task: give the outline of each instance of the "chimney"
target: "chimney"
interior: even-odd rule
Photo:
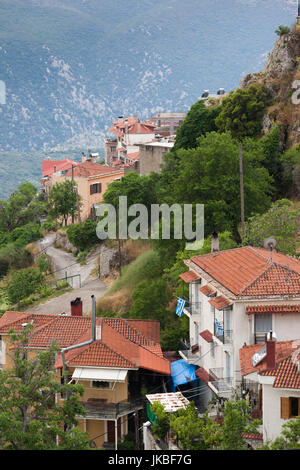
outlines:
[[[82,163],[86,161],[87,159],[84,153],[82,151]]]
[[[266,354],[267,366],[267,370],[270,370],[275,368],[276,366],[276,355],[275,350],[276,342],[273,338],[272,331],[270,331],[270,337],[271,338],[267,339],[266,346]]]
[[[218,234],[215,230],[212,235],[211,244],[211,252],[218,252],[219,250],[219,241]]]
[[[80,296],[73,301],[71,301],[71,316],[82,316],[82,302]]]

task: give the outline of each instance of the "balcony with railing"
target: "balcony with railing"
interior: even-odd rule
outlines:
[[[188,314],[189,316],[193,315],[200,314],[202,310],[202,306],[201,302],[192,302],[189,300],[183,297],[183,300],[185,300],[185,305],[184,309]]]
[[[223,322],[215,322],[214,325],[214,336],[220,341],[224,344],[228,344],[232,342],[232,330],[225,330],[223,327]]]
[[[143,408],[143,400],[140,398],[133,401],[126,401],[115,403],[108,403],[101,400],[90,400],[86,402],[80,402],[85,409],[86,413],[85,419],[92,419],[115,420],[122,416],[127,415],[138,410]]]
[[[209,374],[211,378],[210,382],[209,382],[212,387],[217,394],[219,396],[224,397],[228,397],[231,395],[233,383],[233,378],[229,377],[224,377],[224,369],[222,366],[221,368],[217,368],[209,369]]]
[[[195,344],[191,346],[188,342],[182,341],[181,342],[181,348],[179,351],[180,356],[189,364],[200,365],[201,354],[200,350],[200,346],[197,344]]]

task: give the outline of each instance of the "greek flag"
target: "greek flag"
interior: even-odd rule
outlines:
[[[223,327],[221,323],[216,319],[215,321],[216,325],[216,334],[219,335],[223,335],[224,333]]]
[[[182,316],[186,301],[185,300],[178,297],[177,298],[177,304],[176,311],[175,313],[180,317]]]

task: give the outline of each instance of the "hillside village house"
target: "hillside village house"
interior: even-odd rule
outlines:
[[[55,339],[62,351],[57,355],[55,366],[57,380],[62,381],[65,376],[74,383],[83,384],[85,391],[80,400],[87,412],[85,418],[78,416],[79,428],[87,432],[93,447],[117,449],[117,439],[126,435],[129,430],[135,431],[136,415],[144,406],[142,387],[163,391],[161,386],[170,373],[170,363],[163,356],[160,344],[160,322],[147,320],[128,320],[117,318],[95,318],[95,305],[93,301],[92,317],[84,316],[79,302],[72,302],[71,315],[36,314],[7,311],[0,320],[1,368],[10,369],[12,365],[9,353],[10,339],[8,332],[11,328],[18,332],[25,324],[31,322],[34,326],[28,345],[28,357],[34,357],[38,350],[46,350]],[[60,402],[67,397],[58,396],[54,398]]]
[[[186,117],[186,113],[161,113],[156,116],[151,117],[149,121],[139,121],[138,116],[125,118],[121,117],[113,123],[109,130],[117,136],[114,138],[106,138],[104,142],[105,150],[105,163],[109,166],[125,166],[125,172],[134,171],[141,175],[149,175],[152,171],[160,173],[163,162],[163,155],[171,150],[174,145],[175,138],[177,130]]]
[[[108,130],[117,136],[113,139],[105,139],[105,165],[111,165],[117,162],[130,163],[133,159],[137,157],[139,150],[138,144],[151,141],[155,138],[155,134],[154,130],[155,126],[151,121],[140,121],[137,116],[124,118],[120,116],[117,121],[113,121],[113,125]]]
[[[264,441],[273,440],[281,434],[282,426],[287,420],[300,416],[300,340],[280,341],[276,341],[271,333],[269,337],[264,345],[259,344],[242,347],[239,352],[240,356],[241,372],[243,383],[244,396],[253,404],[257,401],[262,412],[263,432],[262,437]],[[283,315],[286,315],[286,309],[282,308]],[[299,326],[295,334],[300,332]],[[261,309],[262,313],[266,310]]]
[[[273,332],[273,336],[279,342],[296,340],[300,335],[300,262],[294,258],[260,248],[247,246],[235,249],[218,251],[218,247],[209,254],[193,257],[185,262],[189,270],[181,275],[182,280],[189,285],[189,297],[183,313],[189,317],[190,335],[185,347],[180,353],[187,363],[196,365],[196,376],[200,378],[203,387],[200,399],[205,407],[213,397],[230,398],[234,390],[242,392],[245,384],[241,381],[246,372],[240,362],[240,349],[246,346],[254,350],[259,349],[265,344],[268,333]],[[264,405],[271,412],[273,402],[265,401],[263,406],[261,392],[258,387],[255,399],[251,401],[253,417],[261,417]]]
[[[48,176],[44,176],[41,180],[41,187],[47,198],[48,197],[52,186],[63,181],[73,179],[77,186],[78,193],[81,198],[81,203],[79,220],[84,221],[89,217],[94,215],[94,211],[97,205],[102,202],[104,193],[111,182],[120,179],[124,176],[124,168],[119,167],[113,168],[98,164],[89,160],[85,160],[80,163],[76,162],[76,165],[55,171]]]

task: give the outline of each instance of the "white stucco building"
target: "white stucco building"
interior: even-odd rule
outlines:
[[[189,270],[180,276],[189,286],[189,298],[183,313],[189,317],[190,329],[189,347],[179,353],[189,363],[197,366],[196,374],[207,387],[201,393],[201,400],[205,406],[213,396],[231,398],[234,391],[242,392],[247,384],[245,377],[242,375],[239,350],[245,346],[254,345],[259,349],[264,345],[269,331],[273,332],[278,341],[294,340],[300,337],[300,263],[297,259],[263,249],[248,246],[224,251],[216,250],[209,254],[193,257],[185,262]],[[263,410],[267,414],[263,408],[262,388],[255,382],[251,399],[253,417],[262,417]],[[263,404],[267,407],[268,401]]]

